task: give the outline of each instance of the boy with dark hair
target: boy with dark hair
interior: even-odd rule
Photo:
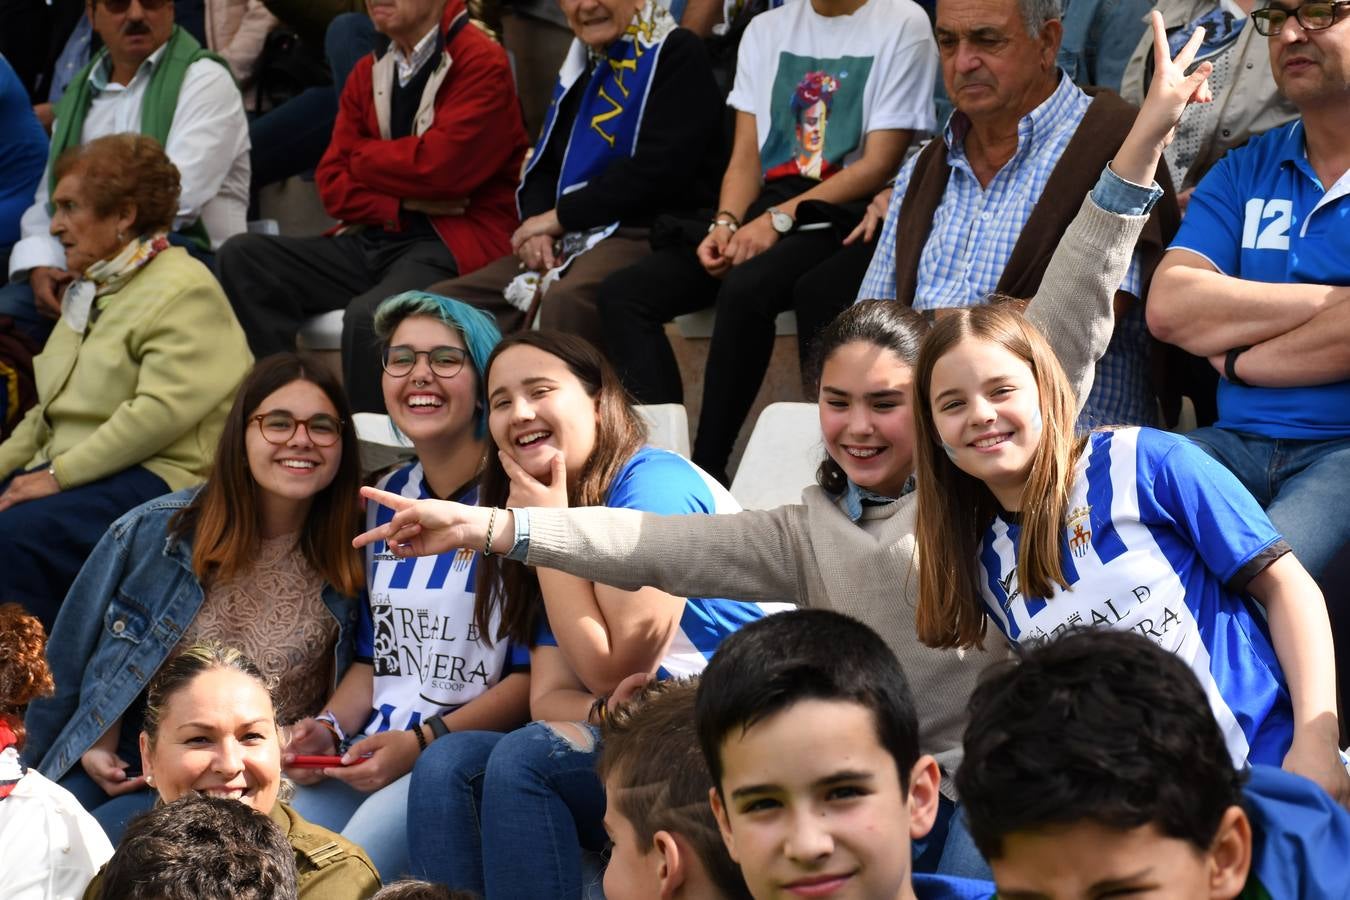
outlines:
[[[749,900],[750,896],[736,863],[728,856],[708,802],[712,782],[701,754],[694,718],[697,680],[673,679],[651,683],[632,700],[613,709],[605,723],[599,773],[605,785],[607,805],[604,824],[612,845],[603,890],[608,900],[649,900],[653,898],[720,898],[724,900]]]
[[[917,718],[903,670],[882,639],[860,622],[829,610],[807,609],[763,618],[726,638],[702,675],[696,702],[698,736],[714,785],[709,797],[725,843],[756,900],[785,896],[899,900],[990,897],[992,884],[912,873],[910,841],[924,837],[932,827],[939,803],[940,768],[932,756],[919,754]]]
[[[297,896],[297,875],[293,848],[279,828],[267,816],[236,800],[192,794],[141,814],[128,825],[121,842],[103,871],[101,896],[105,900],[295,900]]]
[[[1236,772],[1201,685],[1184,661],[1137,634],[1105,630],[1076,632],[1027,652],[1023,659],[989,676],[972,695],[963,762],[956,780],[974,840],[991,864],[1002,899],[1077,900],[1107,895],[1192,900],[1295,898],[1314,900],[1350,897],[1350,816],[1313,782],[1272,767],[1255,765],[1247,774]]]

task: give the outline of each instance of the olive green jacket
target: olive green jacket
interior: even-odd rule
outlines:
[[[212,272],[181,248],[170,247],[156,256],[119,291],[97,299],[98,317],[80,334],[59,320],[42,352],[33,361],[38,400],[0,447],[0,480],[18,470],[51,464],[62,489],[80,486],[139,465],[163,479],[172,492],[204,480],[234,395],[253,361],[245,336]]]

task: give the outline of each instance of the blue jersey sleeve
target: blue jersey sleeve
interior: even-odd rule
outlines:
[[[712,492],[692,464],[676,454],[653,448],[643,448],[626,463],[614,480],[606,497],[605,506],[613,508],[625,508],[661,514],[712,513],[716,511],[716,504]]]
[[[1149,499],[1154,504],[1153,515],[1167,522],[1190,541],[1205,564],[1225,584],[1229,584],[1246,564],[1281,538],[1264,511],[1247,490],[1230,471],[1189,440],[1153,431],[1155,437],[1145,445],[1141,438],[1141,467],[1147,463],[1152,471],[1150,482],[1141,486],[1141,518],[1149,523]],[[1151,486],[1151,498],[1145,488]]]
[[[1184,249],[1205,257],[1223,274],[1236,277],[1241,275],[1241,257],[1246,199],[1245,192],[1241,188],[1238,166],[1233,153],[1228,153],[1208,172],[1196,187],[1179,230],[1168,249]]]

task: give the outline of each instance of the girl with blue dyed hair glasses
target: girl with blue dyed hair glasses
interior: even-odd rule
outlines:
[[[293,804],[307,819],[336,831],[365,848],[386,880],[408,870],[404,822],[411,767],[427,744],[450,731],[508,731],[528,720],[528,651],[507,641],[483,642],[474,623],[475,586],[481,561],[478,551],[460,550],[414,560],[401,560],[380,544],[366,548],[367,603],[360,608],[356,639],[356,660],[319,716],[296,723],[284,760],[288,774],[299,786]],[[382,396],[395,426],[412,442],[417,458],[381,478],[379,488],[405,497],[450,499],[476,506],[485,451],[484,367],[500,336],[490,317],[459,301],[416,290],[389,297],[376,311],[375,330],[382,343]],[[367,510],[367,527],[376,527],[393,513],[372,503]],[[341,765],[301,760],[296,756],[342,755]]]

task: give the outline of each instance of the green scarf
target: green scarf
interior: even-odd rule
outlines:
[[[156,64],[143,98],[141,113],[141,134],[154,138],[164,147],[176,110],[178,98],[188,66],[201,59],[210,59],[228,68],[228,64],[219,56],[205,49],[188,32],[175,25],[162,55]],[[93,98],[93,88],[89,75],[107,59],[107,47],[98,52],[85,67],[77,73],[54,110],[56,124],[49,150],[49,197],[55,190],[55,163],[63,151],[80,143],[85,119]],[[180,234],[192,241],[204,251],[209,252],[211,247],[205,228],[199,219],[179,230]]]

